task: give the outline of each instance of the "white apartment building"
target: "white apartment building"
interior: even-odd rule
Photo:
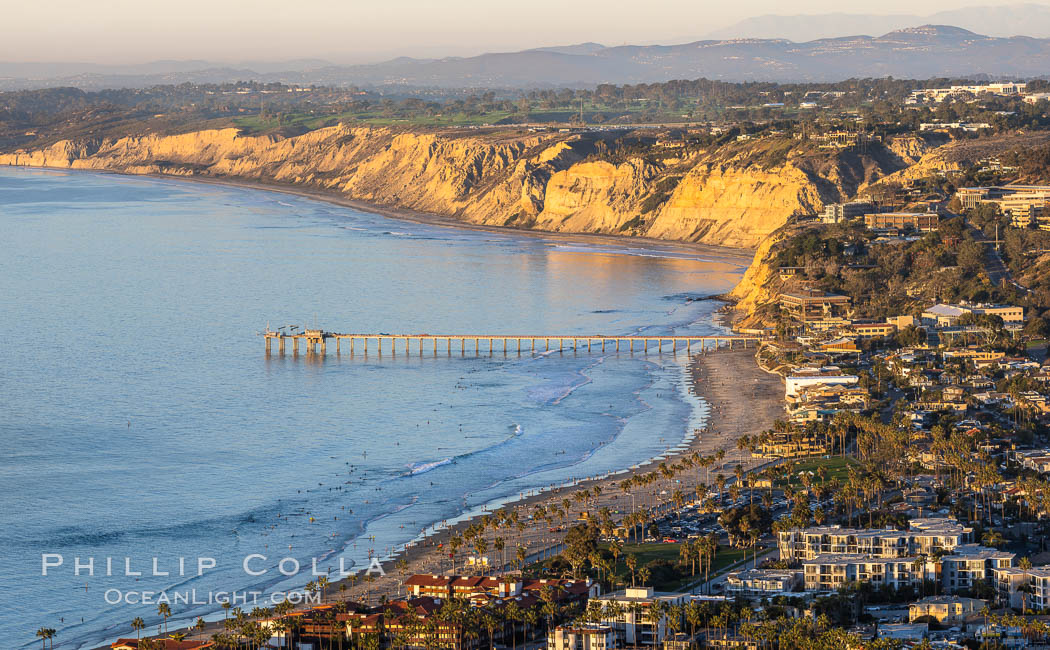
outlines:
[[[940,558],[942,587],[948,593],[955,593],[968,589],[976,584],[987,581],[990,585],[995,582],[994,570],[1011,567],[1016,554],[973,544],[966,544],[956,548],[952,554]]]
[[[614,604],[614,608],[620,611],[615,617],[603,617],[600,623],[613,629],[618,643],[625,645],[661,645],[668,633],[667,614],[655,622],[649,620],[648,611],[656,602],[662,602],[669,606],[686,603],[689,598],[688,593],[678,593],[656,592],[650,587],[631,587],[624,590],[608,593],[597,598],[603,605],[603,612],[610,609],[607,605]]]
[[[921,555],[931,555],[935,552],[950,551],[970,541],[972,529],[961,525],[953,519],[935,518],[912,519],[908,532],[891,528],[883,529],[864,529],[846,528],[836,525],[781,531],[778,535],[780,559],[788,561],[800,561],[812,559],[819,555],[838,554],[860,554],[880,558],[892,558]]]
[[[606,625],[583,623],[558,626],[548,634],[547,645],[547,650],[611,650],[616,648],[616,636],[612,627]]]
[[[925,563],[919,568],[915,557],[879,558],[861,554],[826,554],[803,562],[804,587],[806,591],[832,591],[852,582],[868,582],[877,587],[884,586],[895,588],[921,584],[928,567]]]

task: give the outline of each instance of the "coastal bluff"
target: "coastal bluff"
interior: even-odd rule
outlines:
[[[434,130],[335,125],[292,136],[245,134],[233,127],[179,133],[68,139],[0,154],[0,165],[64,168],[272,183],[384,207],[429,213],[471,224],[560,232],[634,236],[753,249],[794,216],[818,213],[825,203],[849,199],[859,187],[901,169],[900,159],[889,152],[865,154],[820,150],[812,144],[785,139],[731,142],[700,148],[668,146],[616,147],[611,136],[582,133],[531,132],[523,129],[489,130],[454,129]]]

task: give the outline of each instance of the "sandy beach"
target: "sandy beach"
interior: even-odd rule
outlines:
[[[494,233],[512,233],[516,236],[525,236],[594,243],[622,246],[628,243],[636,243],[644,246],[703,253],[731,259],[746,266],[752,261],[754,249],[734,248],[701,243],[628,236],[590,233],[560,232],[478,224],[441,215],[422,212],[399,206],[393,206],[351,199],[335,191],[239,178],[220,178],[209,176],[176,176],[151,173],[148,177],[263,190],[287,194],[326,202],[394,219],[429,225]],[[96,170],[91,173],[121,173]],[[67,172],[80,170],[59,169]]]

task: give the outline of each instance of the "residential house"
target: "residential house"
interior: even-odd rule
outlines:
[[[785,398],[791,400],[797,396],[801,388],[809,386],[842,385],[840,384],[850,385],[857,384],[859,380],[858,376],[845,374],[836,366],[826,366],[819,368],[801,368],[797,369],[785,379]]]
[[[913,622],[917,619],[927,617],[935,619],[938,623],[951,625],[965,622],[967,618],[975,615],[986,605],[986,601],[978,599],[942,595],[926,597],[909,605],[909,621]]]
[[[725,585],[725,593],[731,597],[740,597],[751,599],[770,598],[780,594],[792,592],[802,584],[801,573],[795,570],[779,569],[747,569],[728,574]]]

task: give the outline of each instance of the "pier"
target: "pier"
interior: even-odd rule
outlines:
[[[327,355],[333,341],[335,354],[368,354],[370,343],[376,354],[382,355],[385,351],[391,355],[418,353],[421,357],[425,352],[435,356],[443,353],[448,356],[458,352],[460,356],[502,353],[502,354],[543,353],[554,351],[621,352],[649,354],[676,353],[680,350],[688,353],[698,344],[701,351],[723,347],[749,347],[761,341],[762,337],[729,335],[695,336],[657,336],[631,335],[627,336],[552,334],[509,335],[505,334],[433,334],[339,333],[316,329],[296,333],[267,330],[263,333],[266,353],[271,355],[275,341],[277,354],[290,354]]]

